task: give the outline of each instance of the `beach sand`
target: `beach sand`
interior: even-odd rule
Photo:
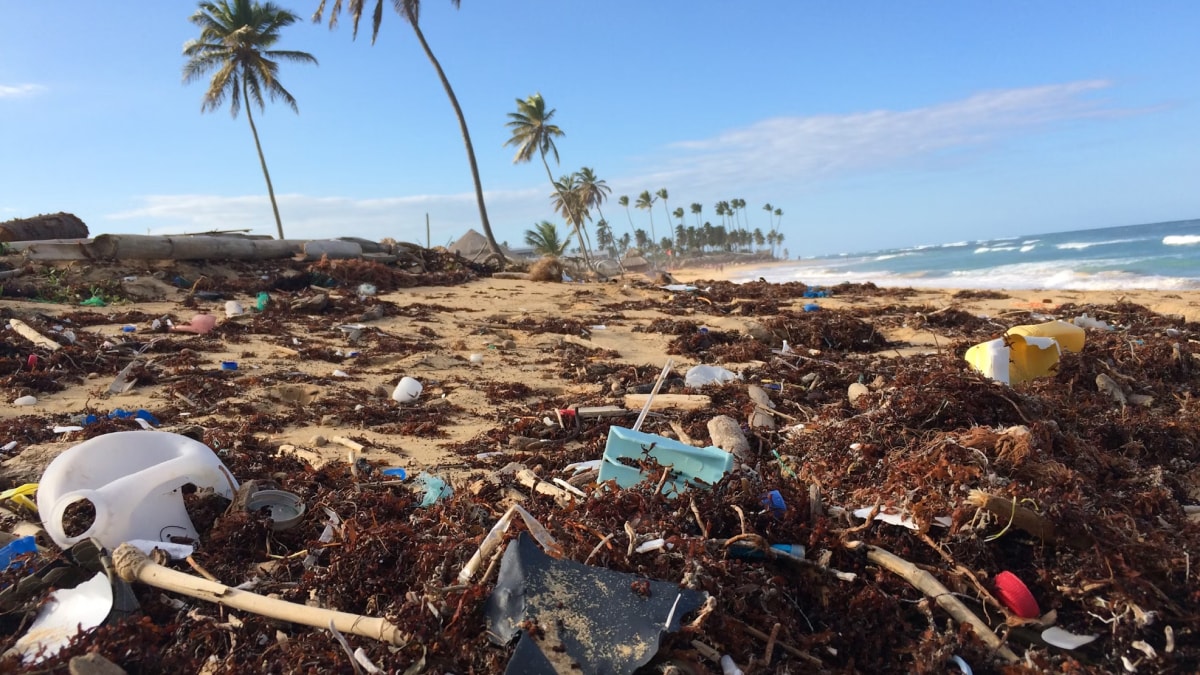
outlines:
[[[798,509],[819,484],[829,505],[844,508],[889,504],[921,516],[956,513],[947,547],[982,578],[1013,567],[1079,631],[1113,633],[1102,671],[1122,648],[1147,635],[1138,625],[1097,626],[1077,604],[1089,596],[1072,588],[1102,573],[1108,553],[1086,548],[1068,565],[1024,536],[1005,539],[1001,552],[982,553],[981,537],[1005,527],[991,519],[978,534],[962,520],[968,489],[981,488],[1013,499],[1028,498],[1069,526],[1112,537],[1112,517],[1140,532],[1164,522],[1154,548],[1127,558],[1131,576],[1148,575],[1171,597],[1181,593],[1183,563],[1161,563],[1164,547],[1196,545],[1178,500],[1200,501],[1194,447],[1164,479],[1162,451],[1143,438],[1116,483],[1065,458],[1095,438],[1078,415],[1108,420],[1111,442],[1127,443],[1137,424],[1179,436],[1163,443],[1189,444],[1191,429],[1167,431],[1189,408],[1192,359],[1165,366],[1172,345],[1190,355],[1200,310],[1200,292],[972,291],[836,287],[833,296],[809,299],[768,284],[723,285],[711,269],[673,270],[675,279],[700,286],[701,292],[664,290],[641,274],[585,284],[491,278],[381,290],[360,297],[356,283],[272,291],[267,311],[225,318],[226,299],[253,308],[255,284],[270,282],[277,270],[208,269],[223,298],[204,301],[153,276],[159,298],[95,308],[4,299],[3,312],[47,336],[70,326],[77,344],[53,352],[7,330],[7,373],[0,410],[0,443],[15,442],[0,465],[0,488],[35,481],[57,453],[105,431],[137,428],[121,419],[58,434],[86,414],[148,409],[170,430],[193,426],[236,467],[257,466],[264,475],[238,475],[240,480],[273,476],[341,511],[348,505],[333,498],[371,502],[380,546],[421,546],[462,563],[514,493],[562,539],[571,558],[582,561],[606,531],[623,538],[591,563],[677,581],[691,562],[671,554],[651,564],[626,556],[622,521],[633,521],[644,539],[664,535],[694,549],[703,588],[719,595],[719,616],[696,635],[742,661],[762,645],[726,635],[735,620],[771,631],[771,622],[719,590],[737,574],[758,590],[784,582],[784,595],[801,593],[817,628],[810,632],[785,603],[770,606],[786,624],[780,639],[812,651],[835,671],[850,663],[877,672],[906,672],[912,662],[869,656],[881,649],[933,654],[950,640],[910,631],[884,648],[865,636],[908,612],[891,598],[906,588],[863,568],[864,560],[838,543],[857,538],[901,552],[933,570],[945,562],[899,528],[831,535],[848,524],[798,518],[775,522],[754,508],[765,488],[780,489]],[[691,508],[707,532],[690,533],[694,514],[645,497],[595,498],[594,506],[563,508],[500,471],[509,461],[521,461],[546,479],[570,461],[599,458],[605,429],[588,422],[576,437],[556,423],[570,406],[624,405],[622,390],[652,383],[669,358],[675,376],[700,363],[716,364],[774,388],[780,431],[758,431],[757,453],[771,442],[787,459],[778,464],[763,454],[721,493],[696,493]],[[1117,330],[1089,333],[1089,353],[1064,356],[1064,370],[1042,382],[1006,390],[975,375],[960,357],[968,345],[1000,336],[1010,326],[1086,313]],[[436,646],[443,669],[492,668],[506,659],[504,650],[486,645],[479,607],[486,595],[446,596],[432,630],[427,610],[404,595],[450,584],[449,571],[418,555],[390,585],[393,601],[371,600],[372,613],[402,614],[408,631],[457,629]],[[827,581],[822,601],[788,583],[703,556],[706,538],[736,536],[741,531],[833,551],[833,565],[869,575],[867,588]],[[346,468],[356,455],[376,466],[439,473],[459,490],[441,514],[414,531],[400,515],[394,533],[381,514],[397,504],[357,495]],[[707,444],[706,421],[722,411],[743,422],[753,407],[740,383],[721,388],[706,408],[651,416],[644,430],[674,438],[682,431]],[[266,559],[262,550],[231,551],[212,534],[206,565],[226,575]],[[1150,408],[1119,407],[1096,390],[1096,371],[1109,373],[1131,391],[1155,396]],[[154,318],[184,323],[198,312],[219,317],[213,333],[200,336],[151,329]],[[1028,427],[1042,449],[1018,457],[994,436],[1016,426]],[[1129,590],[1106,596],[1175,617],[1171,604]],[[143,362],[128,393],[108,393],[115,376],[135,356]],[[405,375],[424,384],[419,400],[401,405],[389,396]],[[1077,501],[1118,487],[1136,506],[1082,505]],[[292,634],[295,648],[322,663],[320,631]],[[853,598],[876,605],[875,618],[837,616]],[[960,593],[976,594],[969,580],[951,567],[937,572]],[[145,286],[151,270],[118,269],[107,273]],[[864,382],[867,406],[846,404],[846,386]],[[1119,462],[1108,448],[1085,447],[1091,462]],[[985,649],[971,640],[951,650],[986,661]],[[1198,653],[1194,642],[1170,662],[1184,669]],[[301,548],[322,529],[315,519],[292,545]],[[309,464],[304,471],[271,469],[290,456]],[[348,591],[331,605],[368,612]],[[793,357],[774,357],[784,335],[792,336]],[[990,442],[960,440],[974,429],[988,429]],[[223,669],[251,666],[222,650]],[[329,300],[322,310],[302,301],[323,293]],[[1062,663],[1063,654],[1038,651],[1045,664]],[[1141,471],[1160,471],[1157,484],[1141,484]],[[1061,397],[1091,389],[1075,408]],[[31,407],[10,404],[25,394],[38,398]],[[395,664],[411,664],[418,656],[409,648]],[[468,620],[454,610],[464,602],[475,609]],[[1177,375],[1139,374],[1154,365]],[[367,571],[356,568],[357,583],[369,585]],[[796,659],[781,652],[773,667]],[[305,573],[285,563],[280,574]],[[720,502],[742,504],[737,515]]]

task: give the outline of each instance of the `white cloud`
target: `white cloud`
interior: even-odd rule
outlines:
[[[472,192],[453,195],[424,195],[388,198],[354,199],[335,197],[316,197],[293,194],[277,195],[285,235],[289,238],[303,239],[354,236],[375,239],[390,237],[400,240],[422,243],[426,240],[425,219],[428,212],[430,219],[430,244],[439,245],[455,240],[469,228],[480,230],[479,212]],[[193,194],[145,196],[140,207],[104,216],[117,227],[109,231],[144,232],[159,234],[247,229],[256,234],[275,234],[276,228],[268,196],[226,196]],[[497,238],[514,242],[519,240],[518,234],[545,215],[546,190],[539,188],[523,191],[485,192],[489,221]]]
[[[785,186],[785,192],[823,179],[872,173],[898,167],[928,167],[1007,139],[1039,132],[1065,122],[1146,112],[1119,110],[1091,96],[1112,86],[1108,81],[1097,80],[984,92],[959,100],[911,110],[879,110],[841,115],[772,118],[710,138],[668,145],[655,159],[646,160],[643,175],[605,177],[614,194],[665,185],[673,193],[693,200],[704,195],[739,194],[750,197],[772,186]],[[290,239],[353,236],[425,242],[425,213],[430,214],[433,245],[444,244],[471,228],[481,229],[473,193],[359,199],[289,194],[278,197],[285,232]],[[274,234],[276,229],[267,196],[195,195],[142,196],[142,206],[105,217],[122,231],[172,233],[246,228],[258,234]],[[489,218],[497,239],[519,242],[523,231],[540,219],[555,220],[549,208],[546,187],[538,183],[528,189],[485,193]],[[619,206],[609,202],[606,213],[616,226],[625,227]]]
[[[45,90],[44,86],[33,84],[26,84],[10,85],[0,84],[0,98],[14,98],[32,95]]]
[[[772,118],[710,138],[669,145],[650,181],[654,184],[686,185],[697,190],[716,185],[727,191],[730,185],[792,183],[903,166],[924,166],[956,151],[971,150],[1020,134],[1036,132],[1061,122],[1130,113],[1106,108],[1088,95],[1111,87],[1108,81],[1094,80],[1025,88],[983,92],[960,100],[906,111],[880,110],[848,114]]]

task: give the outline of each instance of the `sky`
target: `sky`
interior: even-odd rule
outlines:
[[[557,177],[589,166],[613,190],[601,210],[618,236],[635,227],[665,235],[668,212],[683,206],[686,226],[698,224],[689,205],[701,203],[700,222],[722,223],[714,204],[743,198],[747,227],[769,230],[765,203],[783,211],[777,223],[792,257],[1196,218],[1200,217],[1200,2],[1177,0],[846,1],[782,0],[609,0],[603,3],[541,0],[467,0],[460,5],[426,0],[419,21],[464,110],[496,239],[520,246],[524,231],[543,219],[561,223],[550,206],[551,186],[540,161],[516,165],[505,122],[519,99],[541,92],[559,127]],[[0,2],[0,220],[67,210],[85,220],[91,233],[173,233],[236,229],[274,235],[276,229],[246,113],[200,112],[207,80],[184,85],[182,47],[199,32],[188,20],[198,5],[187,0]],[[284,30],[277,48],[310,52],[320,65],[282,63],[278,79],[298,100],[299,114],[277,101],[254,113],[288,239],[351,236],[444,245],[480,223],[468,161],[454,110],[410,26],[387,5],[376,43],[367,22],[354,40],[347,16],[333,29],[310,20],[320,0],[278,0],[302,19]],[[669,199],[648,211],[619,207],[618,197],[666,188]]]

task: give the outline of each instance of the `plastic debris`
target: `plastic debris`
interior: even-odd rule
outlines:
[[[30,406],[34,405],[38,402],[37,398],[31,395],[28,395],[19,397],[13,401],[13,406]]]
[[[741,379],[740,375],[719,366],[701,364],[690,368],[685,375],[685,383],[686,387],[699,388],[711,384],[718,384]]]
[[[4,572],[14,565],[21,566],[22,562],[13,560],[18,556],[37,553],[37,548],[36,537],[32,536],[26,536],[15,539],[0,549],[0,572]]]
[[[113,591],[109,580],[103,572],[98,572],[95,576],[74,588],[54,591],[24,635],[14,644],[13,651],[22,654],[24,663],[29,665],[54,656],[74,638],[80,631],[87,632],[100,625],[107,617],[113,606]]]
[[[1069,650],[1073,650],[1086,645],[1096,640],[1100,636],[1095,634],[1091,635],[1083,635],[1072,633],[1056,626],[1045,629],[1041,634],[1041,639],[1050,645]]]
[[[421,473],[416,477],[416,481],[424,492],[419,507],[428,507],[443,499],[447,498],[453,494],[453,488],[443,479],[437,476],[427,473]]]
[[[679,587],[676,583],[653,580],[569,560],[557,560],[542,552],[524,532],[508,545],[502,558],[499,577],[485,607],[488,636],[493,643],[503,645],[520,636],[505,673],[572,672],[573,664],[578,672],[623,674],[632,673],[655,656],[663,633],[679,630],[683,616],[699,608],[708,597],[705,593]],[[540,627],[536,635],[522,629],[529,621]]]
[[[1041,613],[1037,602],[1028,588],[1016,575],[1008,571],[1002,571],[995,576],[994,583],[997,596],[1011,611],[1019,617],[1029,619],[1037,618]]]
[[[733,455],[716,447],[697,448],[669,438],[623,428],[615,425],[610,427],[597,481],[603,483],[613,479],[619,487],[627,488],[646,480],[657,480],[660,476],[643,474],[639,469],[626,465],[621,459],[626,458],[642,461],[652,459],[662,467],[671,469],[668,479],[662,483],[662,492],[669,497],[676,496],[692,485],[713,485],[733,468]]]

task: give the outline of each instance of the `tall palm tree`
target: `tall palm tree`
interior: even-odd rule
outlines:
[[[636,229],[631,216],[631,212],[629,209],[630,201],[628,195],[621,195],[618,199],[618,204],[624,207],[627,212],[627,216],[630,226],[630,231],[632,232]]]
[[[690,206],[691,213],[695,215],[697,223],[696,227],[701,227],[700,222],[700,218],[702,210],[702,205],[699,203],[692,203]]]
[[[662,200],[666,214],[666,222],[669,229],[670,226],[671,213],[668,205],[668,191],[665,187],[656,192],[657,197]]]
[[[557,192],[558,187],[550,170],[546,156],[548,152],[552,152],[558,164],[559,158],[554,139],[566,135],[559,127],[550,122],[555,114],[555,109],[547,110],[541,93],[535,93],[524,100],[516,99],[517,111],[507,114],[509,120],[506,124],[512,131],[512,135],[504,144],[518,147],[513,163],[525,163],[530,161],[536,152],[540,155],[548,177]],[[569,218],[575,228],[575,232],[586,264],[591,268],[591,263],[582,233],[578,225],[579,218]],[[564,204],[572,208],[574,205],[564,198]]]
[[[605,220],[601,207],[602,202],[606,200],[611,191],[605,180],[598,179],[593,170],[588,167],[582,167],[575,175],[584,205],[587,209],[595,208],[601,221]]]
[[[584,200],[584,194],[578,179],[579,173],[561,176],[559,180],[554,182],[555,194],[551,196],[551,202],[556,211],[560,213],[579,231],[583,231],[587,244],[587,249],[591,248],[590,236],[587,232],[585,220],[590,219],[589,210]]]
[[[641,209],[646,209],[650,216],[650,241],[653,242],[655,238],[653,219],[653,214],[651,209],[652,205],[657,199],[647,190],[642,192],[638,197],[635,207]]]
[[[596,227],[597,241],[597,246],[606,251],[610,257],[616,258],[616,253],[614,245],[615,241],[611,227],[605,219],[601,218],[597,223]]]
[[[524,242],[528,245],[533,247],[534,251],[543,255],[561,256],[570,242],[561,238],[558,232],[556,225],[546,220],[534,224],[534,228],[524,232]]]
[[[683,221],[685,213],[682,207],[677,207],[672,213],[671,215],[680,221],[679,225],[684,225]]]
[[[200,37],[184,44],[183,55],[189,58],[183,69],[183,81],[188,84],[215,69],[202,103],[202,113],[218,109],[228,96],[232,115],[235,119],[244,101],[246,112],[265,179],[280,239],[285,238],[272,184],[252,112],[252,102],[265,111],[263,92],[272,100],[281,99],[298,113],[298,107],[294,98],[277,79],[279,60],[317,64],[317,59],[307,52],[271,49],[279,39],[281,29],[299,20],[297,15],[270,2],[260,4],[249,0],[218,0],[214,2],[201,2],[189,21],[200,28]]]
[[[492,232],[486,209],[480,176],[464,113],[440,63],[433,53],[419,25],[420,0],[392,0],[393,8],[412,28],[424,52],[434,68],[454,110],[458,121],[468,157],[482,228],[491,250],[499,258],[502,268],[506,259]],[[353,22],[353,39],[357,37],[358,27],[366,2],[362,0],[349,0],[346,6]],[[383,0],[376,0],[372,18],[372,45],[377,38],[383,15]],[[343,0],[334,0],[329,21],[330,30],[336,27],[337,19],[343,5]],[[313,22],[320,23],[327,0],[322,0],[313,16]],[[456,9],[460,7],[460,0],[449,0]]]

